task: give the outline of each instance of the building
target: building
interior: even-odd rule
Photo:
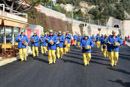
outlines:
[[[12,45],[14,45],[15,37],[16,36],[17,36],[22,29],[29,26],[30,25],[26,22],[28,22],[27,18],[27,14],[18,12],[15,12],[15,15],[14,13],[10,13],[5,11],[6,8],[5,8],[4,4],[0,4],[0,5],[2,8],[2,10],[0,10],[0,38],[3,40],[0,42],[5,44],[11,41]],[[21,16],[17,15],[17,13],[23,15]]]

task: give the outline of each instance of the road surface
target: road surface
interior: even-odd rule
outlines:
[[[35,60],[31,58],[31,56],[28,57],[28,61],[27,62],[23,62],[17,61],[7,65],[0,67],[0,87],[130,87],[130,48],[127,46],[122,46],[120,49],[120,56],[119,61],[116,67],[112,68],[110,65],[109,59],[108,58],[104,58],[102,53],[99,48],[98,50],[95,45],[94,49],[93,47],[92,58],[89,66],[85,67],[84,65],[83,67],[82,55],[81,50],[78,49],[72,46],[70,52],[63,56],[63,59],[57,59],[56,64],[49,65],[48,63],[48,59],[47,55],[41,55],[36,59]]]

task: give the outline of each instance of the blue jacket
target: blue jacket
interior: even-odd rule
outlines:
[[[106,49],[107,45],[108,39],[104,39],[103,42],[103,49]]]
[[[58,40],[57,41],[57,36],[53,35],[54,36],[49,36],[47,37],[48,41],[47,40],[48,46],[48,50],[52,49],[50,50],[56,50],[56,44]],[[49,42],[51,41],[50,40],[54,41],[54,44],[52,46]]]
[[[0,38],[0,43],[2,43],[3,39],[2,35]]]
[[[46,47],[47,46],[46,37],[40,37],[40,40],[43,42],[40,42],[40,46],[42,46]]]
[[[101,36],[100,39],[101,45],[103,45],[104,39],[105,38]]]
[[[63,35],[59,36],[57,36],[57,39],[60,38],[60,43],[56,45],[58,47],[63,48],[64,42],[65,40]]]
[[[117,46],[113,46],[114,42],[116,42],[120,43],[121,46],[123,43],[121,39],[120,39],[117,35],[115,40],[114,41],[113,36],[109,36],[108,41],[107,39],[107,43],[110,42],[112,44],[107,44],[108,51],[110,52],[114,51],[119,52],[119,47]]]
[[[77,40],[77,35],[75,35],[73,36],[74,40]]]
[[[92,47],[94,46],[94,44],[91,38],[88,38],[86,41],[83,37],[80,42],[80,46],[84,49],[82,49],[82,53],[88,52],[86,53],[91,53],[91,49],[87,50],[85,48],[86,45],[88,45]]]
[[[69,44],[70,43],[71,37],[71,35],[64,35],[66,36],[66,41],[67,39]]]
[[[93,36],[90,38],[95,41],[96,38]]]
[[[81,36],[77,36],[77,41],[81,42],[79,41],[83,38]]]
[[[31,40],[33,40],[34,38],[35,42],[31,42],[31,46],[34,47],[32,46],[38,47],[39,45],[39,36],[35,35],[37,36],[32,35],[34,36],[31,36]]]
[[[96,41],[99,41],[100,40],[100,36],[98,34],[96,37]]]
[[[27,36],[25,35],[24,34],[23,39],[21,35],[18,35],[16,39],[16,42],[18,42],[18,46],[19,50],[21,48],[26,48],[26,47],[23,43],[22,45],[22,41],[26,40],[26,41],[29,45],[29,40]],[[20,37],[21,40],[19,40]]]

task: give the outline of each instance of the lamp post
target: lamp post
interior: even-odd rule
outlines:
[[[101,28],[98,28],[99,33],[100,35]]]

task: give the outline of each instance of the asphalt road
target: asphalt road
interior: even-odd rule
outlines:
[[[126,46],[122,46],[120,49],[120,56],[119,61],[116,67],[112,68],[111,66],[110,68],[110,63],[108,58],[104,58],[102,53],[99,48],[98,50],[95,45],[94,49],[93,47],[92,58],[89,66],[85,67],[83,65],[82,58],[82,54],[80,50],[74,47],[71,47],[71,51],[64,56],[63,59],[57,59],[56,64],[50,65],[48,63],[48,59],[47,55],[45,56],[41,55],[37,59],[33,60],[30,55],[27,62],[23,62],[17,61],[7,65],[0,67],[0,87],[130,87],[130,48]]]

